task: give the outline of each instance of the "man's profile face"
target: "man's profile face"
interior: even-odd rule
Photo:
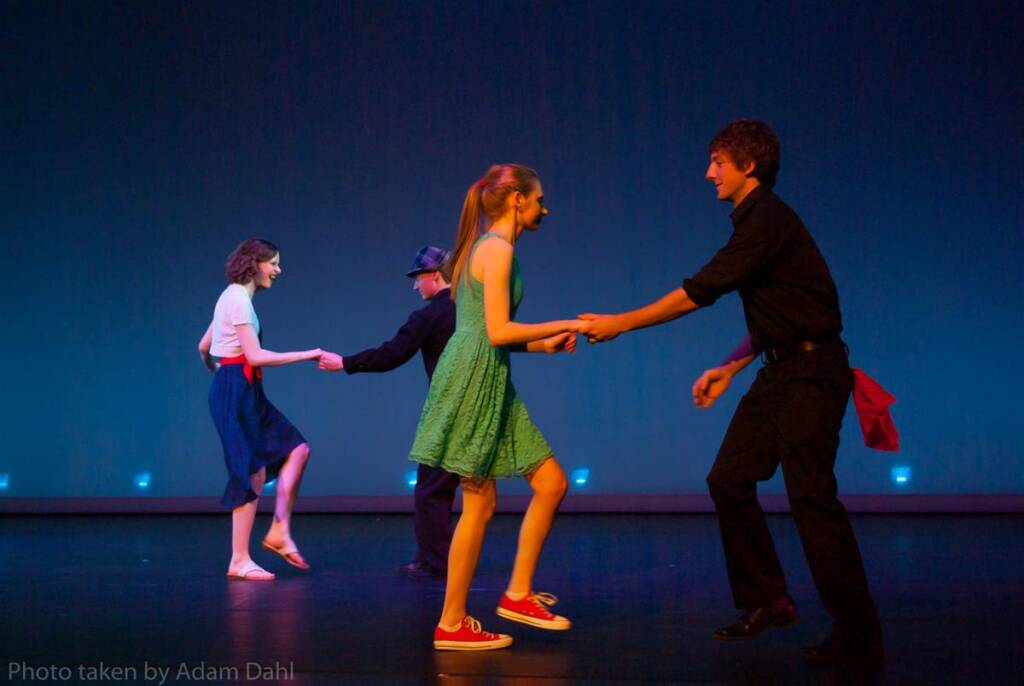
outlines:
[[[720,149],[711,153],[709,166],[704,177],[716,185],[717,198],[721,201],[731,201],[735,204],[739,203],[742,199],[758,183],[738,168],[728,152]],[[752,171],[752,163],[748,163],[747,172]]]
[[[439,291],[447,287],[439,271],[432,271],[418,274],[413,278],[413,289],[417,291],[424,300],[429,300],[435,296]]]

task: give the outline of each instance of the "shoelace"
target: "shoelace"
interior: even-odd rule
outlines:
[[[483,630],[480,622],[476,619],[467,615],[464,620],[470,629],[472,633],[480,634],[484,636],[491,636],[492,634]]]
[[[553,614],[544,606],[554,606],[558,601],[557,597],[550,593],[543,593],[535,593],[531,595],[531,600],[542,610],[549,614]]]

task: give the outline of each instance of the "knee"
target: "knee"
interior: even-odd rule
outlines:
[[[251,475],[250,476],[250,482],[252,490],[258,495],[261,495],[266,481],[266,468],[262,468],[257,472]]]
[[[308,443],[302,443],[293,450],[291,457],[296,460],[301,464],[303,464],[307,462],[310,456],[310,449]]]
[[[481,513],[483,521],[487,522],[491,520],[496,510],[496,493],[492,491],[488,497],[484,501]]]
[[[706,478],[710,495],[715,502],[732,501],[756,496],[756,489],[755,484],[742,481],[730,477],[719,470],[712,469]]]
[[[706,482],[710,493],[713,497],[725,487],[725,482],[723,479],[721,474],[713,468],[706,477]]]
[[[568,479],[564,471],[559,467],[558,471],[553,471],[535,480],[533,486],[535,494],[539,496],[555,500],[561,500],[567,491],[568,487]]]
[[[480,523],[485,525],[492,519],[496,509],[496,494],[493,492],[477,500],[472,513]]]
[[[487,523],[492,518],[496,508],[496,490],[492,482],[479,487],[464,483],[463,488],[463,516],[469,516],[477,519],[483,523]]]

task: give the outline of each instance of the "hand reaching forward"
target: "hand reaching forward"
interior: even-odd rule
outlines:
[[[714,403],[728,388],[734,375],[724,367],[715,367],[705,371],[694,384],[692,390],[694,403],[699,408],[703,409],[710,408]]]
[[[605,342],[613,339],[626,330],[619,315],[585,313],[578,316],[581,322],[578,330],[580,334],[586,335],[589,343]]]
[[[575,353],[576,349],[576,334],[571,332],[567,332],[543,339],[544,351],[548,354],[562,352]]]
[[[325,371],[336,371],[344,369],[343,359],[340,355],[330,352],[325,352],[320,356],[318,368]]]

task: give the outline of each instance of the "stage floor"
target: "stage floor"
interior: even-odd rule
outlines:
[[[734,619],[715,519],[710,515],[569,515],[558,519],[543,556],[534,587],[560,596],[559,610],[575,621],[569,633],[544,632],[500,619],[493,612],[510,570],[519,515],[498,515],[492,523],[470,597],[470,610],[488,629],[513,634],[516,643],[508,650],[479,653],[435,653],[430,641],[443,596],[443,582],[403,578],[395,570],[412,552],[412,519],[405,515],[297,515],[294,534],[314,570],[304,574],[257,547],[270,518],[258,519],[253,557],[279,575],[273,583],[226,581],[230,523],[229,516],[0,516],[0,680],[16,683],[145,683],[239,683],[257,683],[262,676],[283,684],[623,684],[1024,684],[1024,515],[861,515],[853,518],[885,631],[887,653],[879,669],[810,666],[801,659],[800,647],[826,635],[829,621],[817,597],[790,517],[770,516],[770,523],[802,621],[749,642],[724,644],[711,639],[712,628]]]

